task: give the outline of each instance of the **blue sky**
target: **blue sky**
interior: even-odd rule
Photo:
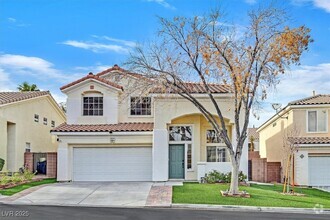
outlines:
[[[205,14],[209,9],[220,6],[225,10],[228,16],[228,21],[243,26],[247,21],[246,13],[261,2],[267,2],[259,0],[176,0],[70,0],[0,0],[0,91],[7,91],[16,90],[17,85],[24,81],[35,83],[43,90],[50,90],[58,101],[65,101],[65,96],[60,92],[59,87],[85,75],[90,71],[97,72],[116,64],[121,64],[127,59],[129,51],[138,43],[143,43],[155,38],[158,27],[157,16],[170,18],[174,16],[197,16]],[[290,21],[293,26],[304,25],[312,29],[312,36],[315,41],[302,59],[301,66],[292,68],[275,91],[271,91],[267,99],[263,104],[263,109],[259,113],[260,119],[251,118],[251,125],[260,125],[275,112],[270,108],[272,102],[280,103],[284,106],[290,101],[312,95],[313,89],[318,93],[330,93],[330,0],[278,0],[277,2],[286,7],[292,16],[292,21]]]

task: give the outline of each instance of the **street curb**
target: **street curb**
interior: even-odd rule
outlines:
[[[221,211],[239,211],[260,212],[270,212],[287,213],[308,214],[325,214],[330,215],[330,209],[324,209],[320,206],[316,206],[315,208],[297,208],[275,207],[266,207],[248,206],[244,206],[222,205],[214,205],[194,204],[172,204],[171,208],[183,209],[200,210]]]

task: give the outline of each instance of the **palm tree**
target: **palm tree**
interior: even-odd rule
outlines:
[[[31,84],[31,85],[27,82],[23,82],[22,84],[18,85],[17,89],[21,92],[28,91],[39,91],[39,90],[36,85],[37,84]]]

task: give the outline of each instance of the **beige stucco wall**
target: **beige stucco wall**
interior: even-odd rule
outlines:
[[[51,100],[51,98],[44,96],[15,103],[3,106],[0,106],[0,157],[5,159],[6,161],[4,169],[10,169],[10,171],[16,171],[24,165],[24,155],[26,144],[27,142],[31,144],[31,152],[56,152],[58,144],[56,140],[56,137],[50,134],[51,126],[51,120],[55,121],[55,125],[57,126],[65,121],[65,116],[59,110]],[[15,158],[15,162],[8,161],[7,142],[7,122],[14,123],[15,131],[15,155],[11,158]],[[34,122],[34,114],[39,114],[39,122]],[[48,121],[47,125],[43,125],[43,118],[46,117]],[[13,167],[7,167],[7,165],[12,163]]]
[[[267,158],[268,163],[269,162],[278,162],[282,160],[284,151],[284,146],[283,148],[284,140],[284,131],[287,129],[292,127],[293,123],[293,112],[289,111],[286,115],[282,116],[284,117],[288,116],[288,119],[284,118],[279,118],[273,122],[271,123],[263,129],[259,131],[259,151],[261,158]]]
[[[330,110],[329,108],[319,107],[311,107],[313,108],[294,109],[293,110],[293,123],[296,124],[300,131],[300,136],[309,137],[317,136],[318,137],[329,137],[330,135],[329,129],[330,123]],[[328,121],[327,125],[328,127],[327,132],[313,132],[311,133],[307,131],[307,111],[310,110],[327,110],[327,117]]]
[[[297,107],[295,108],[291,108],[288,113],[288,119],[283,118],[279,118],[273,122],[263,128],[259,131],[260,139],[260,156],[263,158],[267,158],[267,161],[272,162],[281,162],[283,167],[282,171],[285,172],[288,157],[287,152],[283,146],[284,138],[286,132],[296,128],[298,137],[329,137],[330,135],[329,131],[330,121],[330,112],[328,108],[322,107]],[[328,147],[311,146],[307,148],[303,146],[297,149],[299,150],[295,154],[295,162],[294,166],[295,172],[295,183],[298,185],[308,185],[308,155],[311,153],[330,153],[330,148]],[[328,132],[312,132],[314,133],[307,132],[307,110],[313,110],[316,109],[326,109],[328,112]],[[273,126],[275,122],[276,126]]]

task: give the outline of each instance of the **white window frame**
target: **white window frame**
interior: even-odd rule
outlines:
[[[82,95],[81,108],[81,116],[86,117],[103,117],[104,115],[104,97],[102,93],[87,93]],[[94,97],[101,98],[102,96],[102,103],[103,107],[102,108],[102,115],[94,115],[94,112],[93,114],[93,115],[84,115],[84,98],[90,98],[88,97],[96,98]],[[94,111],[94,109],[92,110]]]
[[[132,115],[131,112],[131,98],[139,97],[138,95],[134,96],[135,95],[131,95],[129,96],[128,97],[128,117],[130,118],[135,117],[144,118],[148,118],[153,117],[153,97],[149,96],[143,96],[139,98],[143,98],[146,97],[150,98],[150,106],[151,104],[150,109],[151,107],[150,112],[152,114],[148,115]]]
[[[31,143],[30,142],[26,142],[25,147],[25,152],[32,152],[31,151]],[[27,150],[28,150],[29,151],[27,151]]]
[[[213,129],[206,129],[205,136],[206,156],[206,162],[209,163],[223,163],[230,162],[229,159],[229,153],[227,148],[225,144],[226,143],[221,142],[217,143],[207,143],[207,132],[210,130],[215,130]],[[216,147],[216,162],[208,162],[207,159],[207,153],[208,147]],[[217,150],[218,152],[218,147],[223,148],[226,150],[226,161],[224,162],[218,162],[218,155]]]
[[[39,120],[40,116],[38,114],[34,114],[34,120],[35,122],[39,122]]]
[[[43,124],[46,125],[48,124],[48,119],[45,117],[43,117]]]
[[[306,111],[306,133],[328,133],[328,109],[309,109],[307,110]],[[326,127],[325,131],[318,131],[318,117],[319,111],[326,111],[326,120],[325,118],[326,122],[325,123]],[[310,131],[308,130],[309,126],[309,122],[308,118],[309,112],[314,112],[312,111],[316,111],[316,131]]]
[[[194,136],[194,128],[193,124],[171,124],[169,125],[168,126],[168,132],[167,137],[169,142],[169,146],[171,144],[180,144],[184,145],[185,156],[184,161],[185,175],[185,179],[187,175],[187,172],[194,172],[194,146],[193,142]],[[170,141],[169,138],[169,128],[174,126],[189,126],[191,127],[192,137],[191,141]],[[188,169],[187,167],[188,157],[187,159],[188,153],[188,144],[191,144],[191,168]]]

